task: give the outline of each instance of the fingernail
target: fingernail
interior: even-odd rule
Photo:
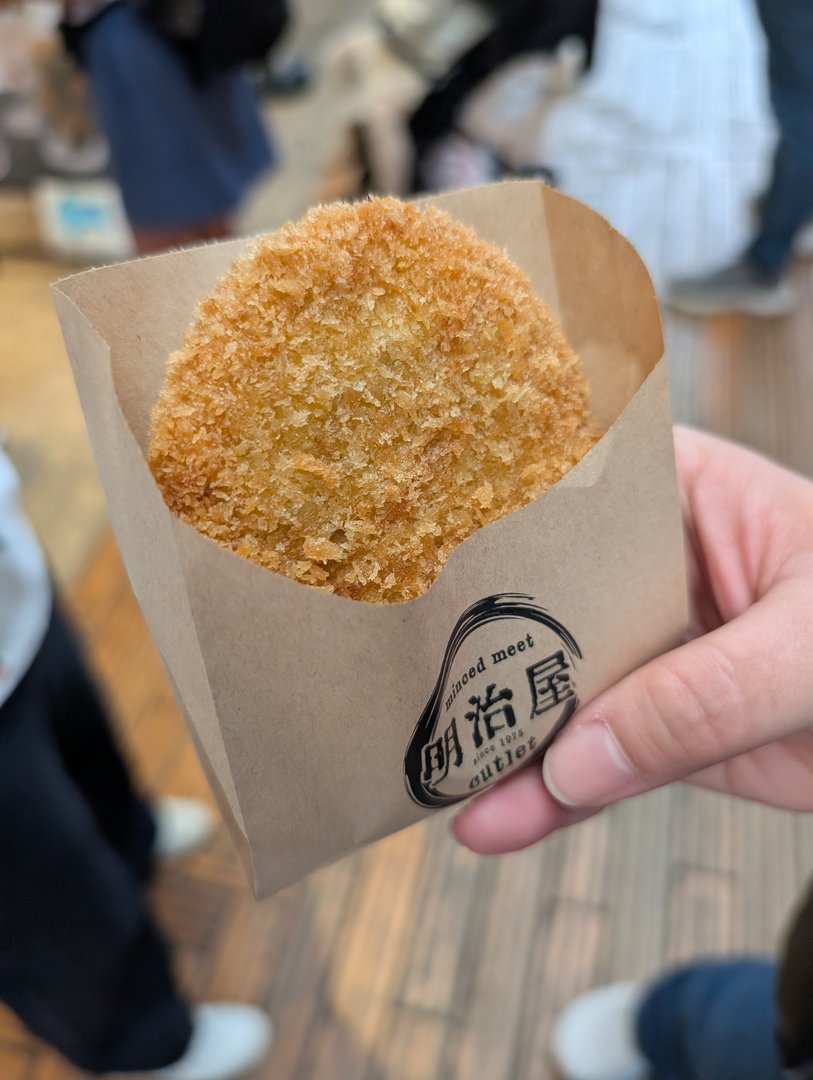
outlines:
[[[543,779],[548,790],[555,800],[566,807],[583,807],[600,806],[624,794],[636,777],[635,771],[608,728],[601,722],[587,722],[563,733],[546,754],[543,764]]]

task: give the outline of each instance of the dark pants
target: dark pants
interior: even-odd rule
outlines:
[[[768,42],[769,76],[772,104],[779,127],[779,140],[776,148],[771,182],[762,206],[760,230],[749,251],[750,260],[769,278],[777,280],[791,257],[795,235],[813,216],[813,3],[809,0],[757,0],[759,14]]]
[[[150,919],[144,893],[155,829],[149,811],[133,788],[106,721],[105,713],[64,622],[55,612],[40,651],[27,675],[0,710],[0,997],[37,1036],[41,1037],[76,1065],[92,1072],[147,1070],[169,1064],[182,1055],[191,1034],[190,1014],[174,988],[166,947]]]
[[[655,1080],[782,1080],[783,1074],[776,1037],[777,1013],[775,1002],[776,965],[761,959],[697,963],[667,976],[653,987],[639,1011],[637,1032],[639,1044],[652,1066]]]

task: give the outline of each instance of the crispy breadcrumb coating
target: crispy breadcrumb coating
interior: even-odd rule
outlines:
[[[386,199],[321,207],[255,243],[202,303],[179,351],[173,355],[152,418],[149,464],[170,509],[205,535],[243,556],[295,580],[364,601],[389,602],[416,598],[434,582],[451,551],[469,534],[535,499],[573,467],[597,439],[579,362],[523,274],[501,251],[443,212]]]

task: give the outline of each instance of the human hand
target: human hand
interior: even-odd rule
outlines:
[[[551,747],[541,768],[531,766],[468,803],[453,823],[457,840],[477,853],[494,854],[520,849],[617,801],[680,780],[797,811],[813,810],[813,483],[742,447],[687,429],[675,429],[676,453],[688,554],[693,620],[691,641],[640,668],[580,709]]]

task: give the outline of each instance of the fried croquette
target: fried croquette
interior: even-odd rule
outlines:
[[[444,212],[382,198],[351,205],[325,205],[253,244],[202,303],[180,349],[172,357],[152,417],[149,464],[170,510],[213,540],[281,575],[358,600],[389,603],[418,597],[433,583],[452,550],[471,533],[537,498],[579,461],[597,438],[579,362],[524,275],[501,251]]]

